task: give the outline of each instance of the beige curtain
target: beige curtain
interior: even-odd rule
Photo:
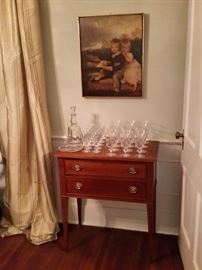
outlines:
[[[39,20],[39,9],[37,0],[0,0],[0,112],[0,143],[1,151],[6,161],[6,185],[4,196],[3,219],[2,217],[0,232],[2,236],[25,233],[27,237],[32,243],[39,244],[56,239],[58,228],[54,207],[53,200],[51,177],[50,156],[51,148],[49,122],[46,103],[42,51]]]

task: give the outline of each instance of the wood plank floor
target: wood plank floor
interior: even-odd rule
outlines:
[[[82,226],[70,225],[70,248],[69,252],[64,251],[62,238],[60,232],[58,240],[38,246],[33,245],[28,242],[23,235],[13,236],[0,239],[0,270],[49,270],[184,270],[177,245],[177,238],[173,236],[156,235],[156,247],[158,260],[151,264],[149,260],[148,251],[148,234],[143,232],[139,232],[116,229],[101,228],[88,226]]]

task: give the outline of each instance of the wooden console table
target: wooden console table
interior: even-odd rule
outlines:
[[[155,201],[156,179],[156,166],[158,147],[158,142],[154,141],[149,141],[147,152],[144,157],[139,157],[134,151],[130,156],[124,157],[121,151],[113,156],[109,156],[107,149],[103,148],[99,154],[93,153],[76,152],[72,153],[56,151],[55,156],[58,160],[59,167],[61,200],[63,224],[63,236],[66,247],[68,247],[68,201],[69,197],[77,197],[78,214],[79,224],[81,224],[81,198],[101,199],[144,203],[147,205],[148,231],[151,235],[155,233]]]

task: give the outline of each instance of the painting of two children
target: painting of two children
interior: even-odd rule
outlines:
[[[107,16],[108,23],[105,16],[92,17],[87,17],[88,21],[80,21],[81,28],[88,29],[89,25],[89,18],[91,22],[91,32],[94,33],[94,41],[91,39],[84,39],[82,44],[82,34],[81,37],[81,54],[82,76],[83,96],[142,96],[142,68],[143,20],[143,14],[134,15],[122,15]],[[102,18],[103,17],[103,24],[108,25],[110,20],[113,31],[104,29],[105,35],[102,30],[103,37],[97,37],[95,33],[99,32],[99,23]],[[126,27],[124,31],[129,28],[131,32],[127,33],[120,33],[114,23],[121,18],[120,23]],[[127,23],[129,23],[128,16],[129,16],[131,20],[131,16],[140,16],[141,20],[133,20],[140,24],[128,27],[127,28]],[[118,35],[110,40],[99,41],[99,39],[109,37],[108,32],[113,32]],[[88,44],[88,46],[84,46],[84,44]]]

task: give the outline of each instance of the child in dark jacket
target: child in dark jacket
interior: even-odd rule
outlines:
[[[125,63],[125,59],[121,51],[121,43],[119,39],[115,38],[111,40],[111,57],[110,61],[103,60],[96,66],[103,69],[103,77],[105,76],[105,72],[109,77],[109,75],[112,77],[113,81],[113,87],[115,92],[119,92],[120,88],[120,84],[121,80],[123,77]]]

